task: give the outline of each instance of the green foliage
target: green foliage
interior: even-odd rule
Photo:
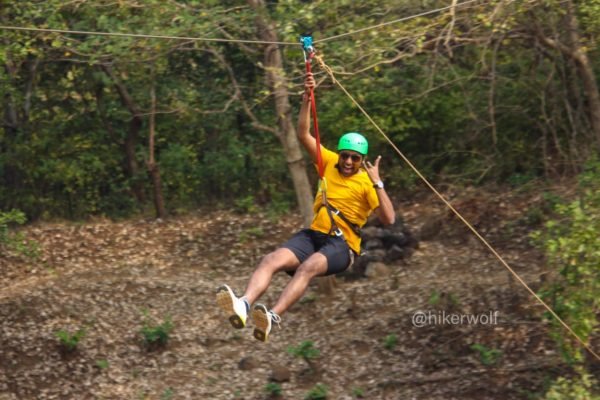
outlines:
[[[174,394],[175,394],[173,389],[170,387],[168,388],[166,388],[161,394],[160,399],[163,400],[169,400],[173,398]]]
[[[68,352],[71,352],[75,350],[83,337],[85,336],[85,329],[78,329],[75,333],[71,333],[66,330],[60,330],[55,332],[55,336],[59,339],[59,342],[62,348]]]
[[[99,359],[101,360],[96,360],[95,365],[101,370],[105,370],[109,368],[109,364],[108,360],[104,359]]]
[[[314,347],[314,342],[308,340],[301,342],[297,347],[289,346],[287,350],[289,354],[293,355],[293,356],[302,358],[308,360],[314,359],[319,357],[320,353],[318,349]]]
[[[471,349],[477,352],[480,360],[484,365],[489,366],[494,365],[498,362],[502,355],[501,351],[497,349],[489,348],[481,344],[475,344],[471,345]]]
[[[250,240],[257,239],[261,238],[265,236],[265,232],[263,228],[261,227],[250,227],[252,228],[247,228],[242,231],[239,237],[239,241],[242,243],[248,242]]]
[[[0,212],[0,247],[4,246],[7,250],[16,252],[18,254],[26,256],[30,258],[37,258],[39,255],[39,244],[35,241],[26,239],[25,235],[19,232],[11,232],[10,227],[14,225],[23,225],[26,221],[26,216],[22,211],[14,209],[8,212]]]
[[[287,350],[288,353],[296,357],[302,358],[313,372],[317,370],[317,365],[315,361],[320,355],[320,350],[314,347],[314,343],[311,341],[303,341],[297,347],[289,346]]]
[[[267,208],[274,217],[287,212],[297,204],[280,138],[256,126],[278,127],[283,116],[274,114],[272,96],[265,84],[263,52],[249,53],[242,46],[169,40],[30,32],[6,30],[0,48],[0,93],[5,120],[0,132],[0,209],[19,208],[32,219],[53,217],[79,219],[98,214],[119,218],[145,211],[151,204],[152,186],[147,174],[150,86],[157,90],[156,152],[167,209],[183,211],[217,203],[246,212]],[[553,40],[570,44],[570,33],[560,1],[515,3],[501,9],[488,1],[457,13],[452,32],[448,32],[450,17],[447,12],[383,26],[317,45],[318,50],[344,87],[359,101],[395,144],[428,178],[461,183],[504,181],[519,187],[542,175],[576,170],[591,146],[589,114],[571,58],[529,44],[528,27],[535,26]],[[45,26],[62,29],[115,32],[156,33],[173,36],[211,37],[223,30],[236,38],[258,38],[253,8],[232,7],[233,2],[192,2],[180,7],[169,7],[157,0],[148,0],[143,7],[122,1],[100,6],[94,2],[65,2],[50,0],[7,2],[0,9],[0,20],[21,26]],[[315,39],[323,38],[431,9],[432,3],[413,1],[399,3],[386,0],[359,2],[318,0],[307,2],[270,2],[264,16],[274,21],[279,39],[296,43],[298,33],[316,26]],[[317,89],[319,118],[324,144],[333,149],[341,133],[358,130],[366,134],[371,144],[370,159],[382,154],[382,172],[390,190],[415,188],[419,179],[344,95],[327,78]],[[597,0],[582,0],[574,5],[580,22],[581,52],[587,52],[596,68],[600,8]],[[295,119],[304,68],[300,46],[281,46],[292,108],[290,116]],[[123,88],[133,104],[124,101]]]
[[[600,194],[600,164],[596,159],[592,159],[580,177],[580,194],[577,200],[556,204],[555,209],[556,217],[545,224],[544,229],[535,233],[534,238],[544,249],[549,262],[559,273],[558,278],[542,288],[541,295],[553,308],[558,315],[567,323],[582,340],[586,341],[599,324],[597,312],[600,307],[600,250]],[[549,314],[545,315],[553,325],[553,337],[557,342],[565,359],[570,362],[582,360],[582,349],[555,319]]]
[[[579,367],[577,375],[569,379],[562,377],[559,378],[554,382],[545,395],[544,400],[600,400],[600,395],[597,390],[598,388],[597,381],[590,374],[586,373]]]
[[[266,391],[268,395],[275,397],[276,396],[281,396],[282,394],[282,386],[275,382],[270,382],[265,385],[265,391]]]
[[[432,306],[439,304],[441,297],[441,295],[436,289],[432,290],[430,297],[428,301],[428,304]]]
[[[327,393],[328,389],[326,385],[319,383],[318,383],[308,392],[304,398],[306,400],[326,400],[327,398]]]
[[[457,296],[453,293],[449,293],[441,292],[435,289],[433,289],[428,300],[428,304],[433,307],[442,305],[452,307],[459,305],[460,301]]]
[[[255,203],[255,199],[253,195],[249,195],[244,197],[239,198],[234,201],[235,211],[242,214],[254,213],[258,211],[258,208]]]
[[[147,312],[146,315],[145,321],[140,331],[140,333],[147,348],[152,349],[165,346],[168,342],[172,331],[174,327],[169,316],[161,324],[152,323]]]
[[[352,393],[353,397],[357,399],[361,399],[364,398],[364,391],[362,388],[358,387],[354,388],[353,387]]]
[[[393,350],[396,346],[398,342],[398,338],[396,334],[393,334],[395,333],[387,335],[384,339],[384,347],[389,350]]]
[[[5,243],[8,239],[9,232],[8,232],[10,224],[16,224],[21,225],[26,222],[26,217],[24,213],[18,210],[14,209],[8,212],[0,212],[0,243]]]

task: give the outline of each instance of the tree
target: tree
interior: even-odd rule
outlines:
[[[278,124],[278,128],[275,132],[284,149],[289,170],[293,181],[300,210],[305,226],[309,226],[312,220],[312,192],[300,146],[297,136],[289,100],[288,86],[284,73],[284,68],[282,54],[276,44],[268,44],[264,50],[264,65],[267,83],[274,97],[275,109]],[[269,19],[265,5],[264,0],[248,0],[249,5],[258,13],[255,19],[258,33],[261,40],[269,42],[277,42],[278,38],[273,23]]]
[[[575,63],[587,101],[587,106],[590,123],[597,149],[600,150],[600,94],[596,78],[592,64],[588,56],[585,43],[581,33],[574,3],[570,0],[566,0],[564,3],[565,10],[563,19],[564,23],[564,32],[562,36],[554,35],[550,36],[545,32],[538,19],[534,17],[534,25],[535,30],[533,34],[540,44],[552,50],[556,50]]]

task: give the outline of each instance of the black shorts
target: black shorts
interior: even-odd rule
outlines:
[[[296,233],[296,234],[281,246],[282,247],[291,250],[301,263],[313,254],[317,252],[321,253],[327,258],[327,270],[325,275],[330,275],[340,273],[344,271],[350,266],[354,259],[354,254],[342,236],[333,236],[320,232],[309,229],[304,229]],[[293,276],[293,270],[289,273]]]

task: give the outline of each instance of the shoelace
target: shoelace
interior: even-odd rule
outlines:
[[[279,329],[281,329],[280,325],[281,321],[281,317],[279,315],[272,311],[269,311],[268,314],[271,319],[272,322],[276,323]]]

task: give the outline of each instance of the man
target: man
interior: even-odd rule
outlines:
[[[358,228],[366,223],[367,217],[373,211],[384,224],[394,224],[395,212],[379,174],[380,155],[373,164],[365,160],[368,150],[367,140],[360,133],[346,133],[339,139],[337,154],[321,146],[325,180],[327,205],[323,205],[323,197],[320,189],[316,196],[314,206],[315,215],[310,229],[301,230],[279,248],[263,258],[251,277],[243,296],[238,299],[228,285],[222,285],[217,292],[217,303],[226,313],[231,324],[238,329],[245,327],[250,307],[267,289],[274,274],[281,271],[289,272],[292,277],[272,309],[257,303],[252,309],[251,315],[255,324],[254,337],[261,341],[267,341],[273,323],[280,323],[282,314],[303,296],[312,278],[344,272],[351,264],[355,255],[360,253],[360,239]],[[316,139],[310,134],[310,91],[316,85],[312,73],[307,73],[305,80],[305,90],[298,120],[298,138],[315,163],[317,159]]]

